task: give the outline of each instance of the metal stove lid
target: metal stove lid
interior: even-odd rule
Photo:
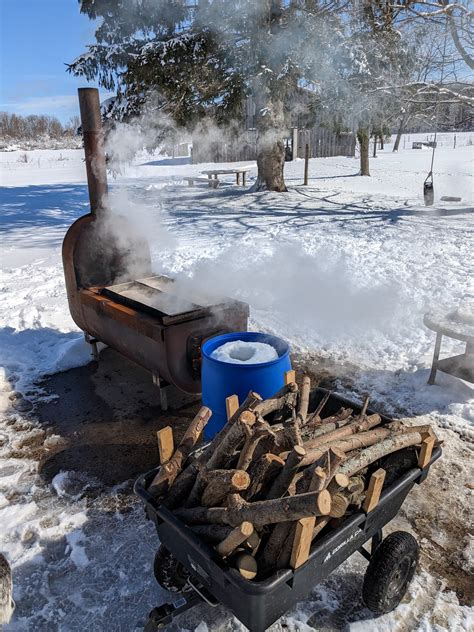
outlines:
[[[159,319],[165,324],[171,324],[185,320],[206,316],[211,312],[211,308],[215,308],[226,305],[225,301],[216,303],[202,297],[196,298],[192,296],[188,298],[176,293],[174,281],[167,276],[159,276],[149,277],[129,282],[104,287],[100,293],[120,303],[129,306],[138,311],[147,313]]]

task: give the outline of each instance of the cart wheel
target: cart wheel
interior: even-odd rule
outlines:
[[[377,548],[371,559],[364,578],[362,594],[364,602],[370,610],[377,614],[383,614],[392,611],[401,601],[414,574],[419,559],[419,545],[413,536],[406,532],[398,531],[389,535]]]
[[[162,544],[155,554],[154,565],[154,573],[156,581],[164,588],[171,592],[181,592],[186,585],[189,574],[186,570]]]

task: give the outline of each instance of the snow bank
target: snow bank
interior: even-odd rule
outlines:
[[[266,343],[237,340],[225,343],[214,350],[210,356],[214,359],[223,362],[237,364],[260,364],[272,361],[278,359],[278,354],[274,347]]]

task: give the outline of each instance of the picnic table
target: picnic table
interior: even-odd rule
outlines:
[[[430,385],[435,383],[436,374],[438,370],[450,374],[474,384],[474,310],[462,308],[448,314],[432,313],[426,314],[424,318],[424,324],[430,329],[436,332],[436,340],[431,372],[428,381]],[[466,346],[465,352],[460,355],[439,359],[443,335],[464,342]]]
[[[412,149],[422,149],[423,147],[436,148],[437,144],[435,141],[416,141],[412,142]]]
[[[204,170],[200,173],[207,175],[209,180],[217,179],[219,175],[234,174],[236,175],[236,184],[239,185],[240,183],[240,177],[242,174],[242,186],[245,186],[246,182],[246,174],[252,169],[256,167],[256,165],[248,165],[246,166],[228,169],[222,169]]]

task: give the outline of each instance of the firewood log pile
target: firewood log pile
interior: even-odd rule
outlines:
[[[326,393],[312,413],[308,412],[311,386],[309,377],[304,377],[299,389],[292,370],[286,375],[286,385],[271,398],[264,400],[252,391],[240,406],[235,395],[227,400],[228,422],[207,446],[196,450],[201,433],[212,412],[203,406],[189,426],[179,445],[174,450],[169,427],[157,433],[162,464],[148,490],[200,537],[215,547],[217,553],[249,580],[266,578],[279,569],[300,567],[308,558],[311,546],[325,528],[336,527],[345,516],[362,509],[368,513],[376,507],[387,472],[383,468],[373,469],[383,457],[411,447],[420,468],[429,462],[437,438],[429,426],[410,427],[394,420],[383,424],[379,414],[367,414],[369,397],[365,401],[359,414],[344,406],[330,417],[323,414],[331,393]]]

